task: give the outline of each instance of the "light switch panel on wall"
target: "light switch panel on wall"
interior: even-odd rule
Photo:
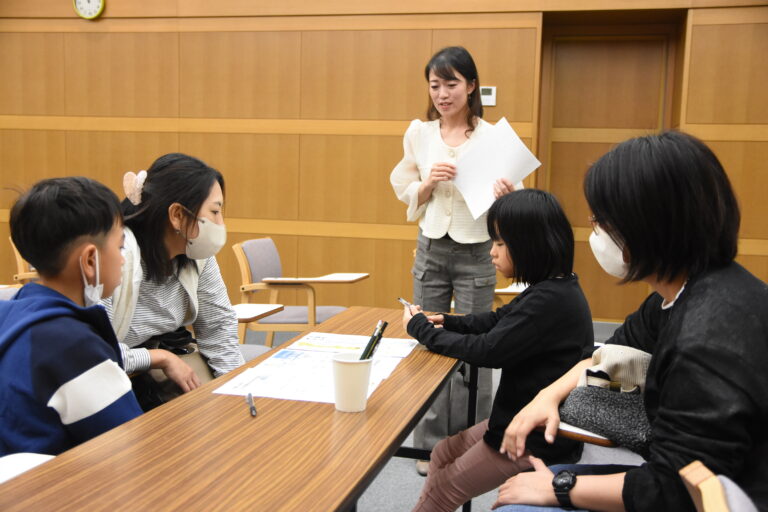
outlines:
[[[481,104],[484,106],[496,106],[496,86],[480,86],[480,92]]]

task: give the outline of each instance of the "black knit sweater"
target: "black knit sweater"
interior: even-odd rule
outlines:
[[[590,309],[579,285],[576,274],[567,277],[550,279],[532,285],[507,305],[492,312],[462,316],[445,315],[444,328],[435,328],[423,314],[415,315],[408,324],[408,333],[432,351],[462,360],[477,366],[503,369],[484,440],[495,449],[499,449],[506,428],[516,413],[529,402],[543,388],[555,381],[581,359],[582,351],[593,344],[593,333]],[[546,443],[541,432],[535,431],[528,438],[526,446],[535,455],[549,464],[575,462],[580,454],[582,444],[559,437],[553,445]]]
[[[717,474],[726,475],[742,487],[761,511],[768,511],[768,286],[735,263],[727,267],[690,279],[670,310],[661,310],[662,297],[653,293],[634,314],[629,316],[608,342],[630,346],[651,353],[652,357],[647,373],[644,400],[652,431],[652,439],[648,463],[627,473],[623,489],[623,500],[627,511],[694,511],[694,507],[677,471],[694,460],[700,460]]]

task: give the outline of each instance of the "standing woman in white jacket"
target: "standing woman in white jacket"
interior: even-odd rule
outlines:
[[[483,120],[477,69],[469,52],[462,47],[449,47],[441,50],[432,57],[425,69],[430,99],[427,114],[428,122],[413,120],[404,136],[404,156],[391,173],[390,180],[397,197],[407,205],[407,220],[419,222],[419,232],[413,274],[413,303],[422,307],[425,311],[450,312],[453,297],[455,313],[467,314],[491,311],[496,280],[490,254],[491,242],[486,225],[486,213],[474,220],[463,197],[453,184],[457,159],[471,149],[476,140],[484,136],[491,125]],[[436,442],[465,428],[467,395],[463,376],[455,375],[450,384],[438,398],[415,430],[415,446],[430,450]],[[478,404],[479,421],[487,417],[490,411],[491,378],[489,369],[480,369]],[[493,184],[496,198],[516,188],[505,179]],[[420,463],[418,467],[421,474],[426,474],[426,464]]]

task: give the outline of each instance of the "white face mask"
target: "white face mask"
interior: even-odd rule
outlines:
[[[589,236],[589,242],[593,253],[600,266],[609,274],[613,276],[621,279],[625,278],[628,272],[628,264],[624,261],[622,249],[618,246],[608,234],[595,225],[593,233]]]
[[[84,299],[85,307],[93,306],[100,303],[103,293],[103,283],[100,283],[99,265],[99,252],[97,248],[95,255],[95,267],[96,271],[95,280],[96,284],[94,285],[89,284],[85,275],[81,259],[80,262],[81,275],[84,283]]]
[[[226,242],[226,229],[224,224],[219,225],[208,219],[204,218],[197,218],[199,230],[198,236],[193,239],[187,239],[187,243],[185,252],[188,257],[192,259],[206,259],[215,255],[219,252]]]

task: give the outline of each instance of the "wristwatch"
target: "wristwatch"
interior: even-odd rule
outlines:
[[[577,475],[573,471],[567,470],[562,470],[555,475],[552,481],[553,489],[560,506],[569,509],[573,509],[574,507],[571,501],[569,493],[572,488],[576,485],[576,479]]]

